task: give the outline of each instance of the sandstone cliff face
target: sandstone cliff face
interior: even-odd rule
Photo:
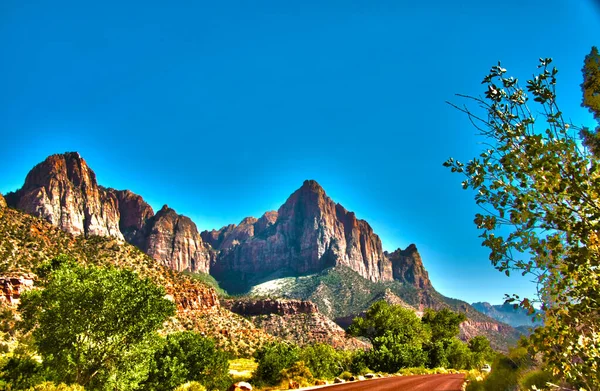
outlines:
[[[347,266],[358,272],[363,277],[373,281],[388,281],[392,279],[392,269],[391,264],[384,255],[379,237],[375,235],[366,221],[357,219],[355,215],[332,201],[315,181],[305,181],[302,187],[290,196],[284,205],[276,212],[269,212],[259,219],[246,219],[237,227],[225,234],[219,246],[222,252],[212,271],[217,277],[235,274],[240,281],[244,281],[253,276],[285,271],[290,274],[301,274],[320,271],[328,267],[339,265]]]
[[[7,205],[6,201],[2,195],[1,193],[0,195],[0,208],[8,207],[7,206]]]
[[[163,264],[180,271],[185,270],[208,273],[212,252],[199,235],[196,225],[188,218],[177,214],[171,209],[165,207],[155,216],[151,207],[138,195],[126,190],[107,189],[97,184],[96,175],[78,153],[66,153],[59,155],[53,155],[33,168],[27,176],[24,186],[16,192],[7,194],[7,199],[12,206],[29,214],[40,217],[65,231],[75,235],[93,235],[114,237],[120,240],[124,240],[136,246]]]
[[[143,241],[143,229],[149,219],[154,216],[154,212],[150,205],[145,202],[142,197],[127,190],[118,191],[120,190],[109,189],[108,191],[115,196],[118,202],[119,214],[120,214],[119,227],[126,241],[139,247]]]
[[[318,311],[317,306],[313,303],[309,301],[299,300],[271,299],[253,299],[251,300],[223,300],[220,304],[224,307],[235,313],[245,316],[252,316],[273,314],[280,315],[286,315],[302,313],[306,314],[317,313]]]
[[[316,305],[310,301],[298,300],[270,299],[256,299],[252,300],[222,300],[222,306],[249,319],[255,325],[263,329],[270,334],[293,342],[302,345],[318,343],[326,343],[336,348],[351,349],[367,349],[369,345],[357,339],[346,337],[345,332],[342,328],[319,312]]]
[[[399,249],[390,254],[385,255],[390,259],[392,266],[393,279],[407,283],[419,288],[424,289],[432,288],[428,273],[424,267],[420,254],[419,254],[415,245],[411,244],[404,250]]]
[[[95,175],[78,153],[66,153],[61,155],[52,155],[43,162],[34,167],[27,176],[23,187],[15,193],[8,197],[13,206],[28,213],[42,218],[68,232],[75,234],[109,236],[124,239],[119,229],[119,214],[116,196],[98,186]]]
[[[212,254],[211,250],[203,241],[194,223],[188,217],[178,214],[172,209],[165,205],[156,215],[149,219],[144,227],[140,248],[154,259],[171,268],[180,271],[186,270],[198,272],[208,273]]]
[[[25,291],[29,290],[33,288],[33,274],[16,274],[18,275],[4,276],[0,276],[0,302],[15,306],[19,304],[21,294]]]

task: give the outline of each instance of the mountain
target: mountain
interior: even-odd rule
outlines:
[[[67,232],[75,235],[113,237],[133,244],[166,266],[179,271],[185,270],[208,273],[210,263],[213,256],[210,245],[204,243],[195,225],[189,218],[179,215],[173,210],[165,206],[155,215],[151,207],[139,196],[127,190],[121,191],[100,186],[96,180],[96,175],[77,152],[49,156],[45,161],[35,166],[29,173],[22,188],[5,196],[10,206],[43,219]]]
[[[398,300],[418,311],[448,307],[467,314],[470,324],[463,334],[468,336],[479,332],[489,336],[496,347],[504,347],[517,339],[518,331],[482,314],[465,302],[445,297],[434,290],[415,244],[389,253],[383,251],[381,241],[368,223],[329,198],[316,181],[306,180],[277,211],[269,211],[259,218],[247,217],[238,225],[230,224],[218,230],[199,232],[194,222],[165,205],[156,214],[142,197],[129,191],[105,188],[97,184],[95,174],[77,152],[51,156],[30,171],[22,188],[5,196],[8,205],[40,218],[67,232],[93,241],[100,237],[121,243],[125,241],[134,245],[164,266],[174,270],[195,273],[209,273],[230,293],[255,295],[261,291],[277,297],[314,301],[320,312],[341,324],[364,311],[377,299]]]
[[[250,352],[265,341],[274,338],[255,326],[251,322],[221,306],[215,290],[193,278],[162,265],[133,246],[113,237],[92,236],[87,238],[83,235],[74,236],[41,219],[0,205],[0,306],[13,306],[18,303],[20,293],[25,289],[30,289],[36,283],[35,270],[41,263],[62,254],[70,255],[82,263],[101,265],[111,265],[136,271],[140,276],[149,278],[155,283],[164,287],[168,297],[176,303],[177,316],[168,323],[166,330],[194,330],[212,336],[222,348],[232,352]]]
[[[506,323],[514,327],[524,326],[529,327],[535,327],[541,324],[541,320],[537,319],[534,323],[532,320],[534,316],[538,314],[543,315],[543,311],[538,311],[534,314],[528,315],[526,310],[519,308],[515,309],[512,304],[506,303],[499,305],[492,305],[486,302],[478,302],[471,305],[482,313],[496,320]]]
[[[371,281],[392,281],[392,265],[383,252],[380,240],[366,221],[357,219],[354,213],[333,202],[318,183],[314,181],[305,181],[301,188],[292,194],[277,212],[268,212],[259,219],[247,218],[242,221],[239,226],[227,226],[218,231],[203,232],[202,235],[216,245],[220,253],[211,273],[222,283],[224,288],[231,292],[244,292],[258,282],[271,279],[274,274],[280,277],[299,275],[318,272],[332,266],[347,266]]]

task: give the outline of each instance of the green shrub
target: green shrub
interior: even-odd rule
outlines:
[[[315,377],[321,379],[330,379],[341,373],[343,369],[342,354],[329,345],[320,343],[318,343],[313,345],[303,348],[300,354],[300,358],[310,370]]]
[[[361,374],[365,373],[368,369],[367,361],[369,360],[369,353],[362,350],[356,350],[352,356],[352,360],[350,364],[350,372],[354,374]]]
[[[295,345],[285,342],[271,342],[263,346],[254,353],[254,357],[257,361],[258,365],[253,375],[253,382],[257,384],[275,385],[280,383],[281,379],[281,371],[292,366],[292,364],[299,360],[300,349]]]
[[[303,361],[300,361],[292,364],[290,368],[284,369],[280,372],[281,381],[283,385],[287,384],[291,381],[298,383],[299,387],[304,387],[312,385],[314,381],[314,378],[310,370]]]
[[[552,374],[543,370],[536,370],[525,373],[522,377],[519,383],[522,389],[529,390],[534,386],[535,386],[539,389],[546,387],[546,383],[550,382],[554,383],[556,381],[552,375]]]
[[[353,376],[351,372],[347,371],[344,371],[338,376],[342,379],[347,381],[348,380]]]
[[[191,381],[193,382],[189,382],[182,384],[174,389],[174,391],[206,391],[206,388],[201,384],[195,381]]]
[[[163,341],[161,346],[156,349],[151,364],[148,378],[143,384],[145,389],[154,390],[172,389],[189,381],[198,381],[210,389],[225,389],[232,382],[229,373],[229,362],[227,354],[216,349],[213,341],[196,333],[188,331],[170,334]]]
[[[40,362],[28,356],[12,355],[5,355],[0,362],[0,378],[6,385],[5,389],[26,389],[46,380],[46,372]]]
[[[84,387],[78,384],[68,385],[61,383],[57,385],[52,382],[43,382],[32,387],[27,391],[84,391]]]

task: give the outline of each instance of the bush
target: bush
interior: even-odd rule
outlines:
[[[154,390],[172,389],[184,383],[192,381],[200,382],[210,389],[225,389],[232,382],[229,373],[229,361],[226,353],[216,349],[213,341],[196,333],[188,331],[170,334],[163,341],[161,346],[156,349],[150,368],[148,379],[143,384],[145,389]]]
[[[302,360],[293,364],[290,368],[282,370],[280,374],[282,385],[284,385],[292,381],[297,383],[300,387],[304,387],[309,386],[313,384],[314,378],[310,370]]]
[[[193,381],[192,382],[188,382],[181,385],[175,388],[174,391],[206,391],[206,388],[201,384],[197,382]]]
[[[292,364],[299,360],[300,349],[295,345],[285,342],[271,342],[263,346],[254,353],[254,357],[257,361],[258,365],[253,375],[253,382],[257,384],[275,385],[280,383],[281,379],[281,371],[292,366]]]
[[[342,372],[343,366],[341,354],[329,345],[320,343],[319,343],[303,348],[300,354],[300,358],[310,370],[314,377],[322,379],[330,379]]]
[[[84,391],[84,387],[80,385],[75,384],[71,385],[67,385],[63,383],[57,385],[52,382],[43,382],[32,387],[27,391]]]
[[[365,373],[369,370],[367,362],[369,359],[369,353],[362,350],[356,350],[352,356],[352,360],[350,364],[350,372],[357,375]]]
[[[552,374],[543,370],[536,370],[525,373],[519,382],[522,388],[528,390],[532,389],[533,385],[539,389],[544,388],[548,385],[545,383],[552,382],[552,383],[556,382]]]
[[[390,373],[394,373],[402,368],[413,367],[420,367],[424,366],[427,360],[427,355],[420,347],[406,344],[390,344],[388,345],[383,345],[378,349],[369,352],[367,361],[370,367],[378,371]]]
[[[7,389],[26,389],[46,380],[45,371],[41,363],[31,357],[18,355],[10,356],[6,355],[2,360],[0,372],[0,379],[5,383]]]
[[[351,372],[347,371],[344,371],[338,376],[342,379],[347,381],[353,376]]]

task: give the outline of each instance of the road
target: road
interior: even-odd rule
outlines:
[[[461,391],[464,378],[464,374],[452,374],[448,375],[421,375],[385,378],[363,381],[351,382],[323,387],[321,389],[328,391],[423,391]]]

